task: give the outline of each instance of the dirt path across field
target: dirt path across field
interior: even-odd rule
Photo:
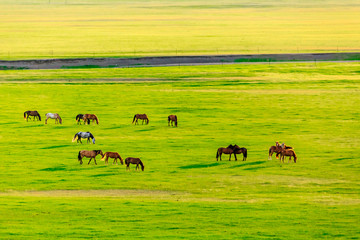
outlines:
[[[360,52],[354,52],[352,53],[325,53],[291,54],[266,54],[244,55],[218,55],[196,56],[178,56],[156,57],[124,58],[85,58],[63,59],[49,59],[27,60],[5,61],[0,60],[0,70],[15,69],[44,69],[95,68],[107,68],[112,67],[116,68],[127,67],[162,66],[192,65],[211,64],[247,63],[260,63],[302,61],[360,61]]]

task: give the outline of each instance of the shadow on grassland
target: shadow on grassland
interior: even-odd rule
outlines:
[[[243,170],[255,170],[263,168],[266,168],[266,166],[261,166],[261,164],[267,163],[264,161],[257,161],[255,162],[248,162],[238,165],[232,166],[232,168],[238,168],[240,167],[245,169]]]
[[[220,165],[220,163],[212,163],[210,164],[196,164],[181,166],[178,168],[182,169],[186,169],[201,168],[205,168],[212,167]]]

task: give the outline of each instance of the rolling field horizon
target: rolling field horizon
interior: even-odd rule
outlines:
[[[360,9],[360,3],[354,0],[338,1],[331,0],[317,1],[308,1],[286,0],[282,1],[262,0],[252,2],[229,0],[218,1],[212,0],[178,1],[150,1],[138,0],[134,1],[112,0],[105,1],[87,0],[22,0],[18,1],[0,0],[1,13],[0,18],[0,46],[0,60],[94,57],[127,57],[240,54],[280,53],[359,52],[360,30],[360,20],[358,16]]]
[[[360,239],[358,223],[360,206],[359,167],[359,62],[347,63],[282,63],[271,65],[228,65],[109,69],[19,70],[4,71],[0,73],[2,108],[0,115],[0,137],[3,153],[0,193],[1,201],[0,238],[9,239],[35,238],[39,239],[70,238],[132,239],[137,238],[176,239]],[[145,171],[135,171],[135,165],[127,172],[124,165],[106,165],[97,156],[97,163],[79,165],[77,157],[79,150],[118,151],[122,157],[140,157],[145,166]],[[268,150],[277,140],[294,147],[299,161],[282,163],[273,156],[273,160],[268,161]],[[242,161],[242,155],[238,155],[238,161],[228,161],[228,155],[223,155],[223,161],[216,161],[216,149],[230,144],[237,144],[248,149],[248,161]],[[99,125],[76,125],[75,116],[80,113],[95,113],[100,121]],[[96,144],[78,144],[71,141],[75,133],[88,130],[96,137]],[[150,120],[149,125],[132,125],[132,120],[135,113],[146,113]],[[41,122],[23,120],[23,113],[28,110],[38,110],[42,118]],[[46,112],[58,112],[63,120],[63,125],[57,125],[50,119],[44,124]],[[169,114],[177,114],[179,121],[178,127],[168,127],[167,118]]]

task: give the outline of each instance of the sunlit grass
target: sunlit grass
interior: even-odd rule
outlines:
[[[1,237],[13,239],[34,238],[97,238],[106,239],[123,238],[204,239],[274,238],[279,239],[358,238],[360,234],[357,218],[359,211],[359,116],[359,84],[358,63],[316,63],[295,64],[244,65],[109,69],[31,70],[2,72],[0,90],[2,109],[0,113],[0,140],[3,148],[0,183],[2,214],[0,218],[3,227],[0,231]],[[123,165],[105,165],[98,156],[98,165],[79,165],[77,158],[78,150],[101,149],[105,151],[118,151],[123,158],[130,156],[140,157],[145,165],[145,172],[126,171]],[[275,159],[267,161],[268,148],[277,140],[294,147],[298,157],[298,163],[280,163]],[[229,162],[226,155],[220,163],[215,160],[216,148],[236,143],[249,150],[248,161]],[[49,119],[47,126],[43,122],[23,121],[23,111],[35,109],[43,116],[48,112],[58,112],[63,119],[64,125],[56,125]],[[75,115],[95,112],[100,120],[100,125],[76,126]],[[70,141],[77,131],[91,131],[96,138],[96,144],[77,144]],[[147,113],[151,124],[135,126],[131,123],[134,113]],[[178,114],[179,128],[167,127],[168,114]],[[17,79],[27,82],[23,84],[13,83]]]
[[[330,1],[259,1],[252,3],[231,0],[225,1],[160,1],[156,2],[142,1],[80,1],[68,0],[44,1],[36,0],[19,2],[15,5],[3,0],[0,3],[1,10],[0,23],[1,44],[0,59],[58,58],[73,57],[119,57],[173,55],[224,54],[277,53],[359,51],[360,29],[360,21],[358,14],[360,7],[358,3],[350,0],[338,2]]]

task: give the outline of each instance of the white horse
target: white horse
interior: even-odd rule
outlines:
[[[48,118],[55,119],[55,124],[59,122],[61,124],[62,124],[62,120],[58,113],[49,113],[45,114],[46,117],[45,124],[47,124],[47,120],[50,119]]]
[[[81,138],[87,138],[87,142],[90,142],[90,137],[92,140],[93,144],[95,144],[95,139],[93,135],[89,132],[80,132],[76,133],[72,141],[73,142],[75,142],[76,139],[78,144],[79,140],[81,144],[82,143],[81,140]]]

